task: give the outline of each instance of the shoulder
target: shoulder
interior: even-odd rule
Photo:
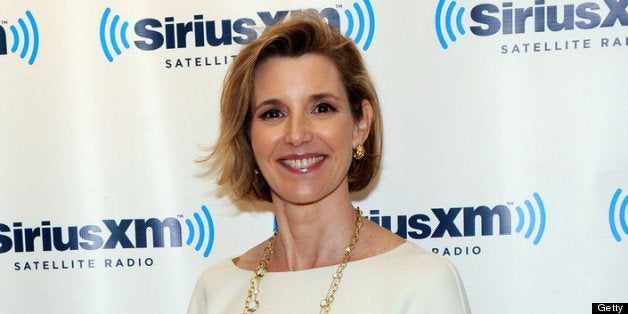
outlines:
[[[220,281],[216,279],[219,279],[225,277],[227,278],[232,277],[236,274],[241,271],[238,267],[236,267],[231,259],[227,258],[219,261],[207,268],[203,272],[198,279],[197,286],[202,286],[206,287],[211,285],[211,283],[215,283]]]
[[[405,273],[404,281],[407,282],[409,290],[417,295],[421,295],[423,299],[434,309],[434,313],[470,313],[468,302],[464,285],[460,275],[453,263],[443,257],[421,248],[407,241],[397,253],[399,256],[398,261],[404,265],[398,265],[401,272]]]
[[[439,280],[440,279],[446,279],[459,280],[459,276],[457,271],[453,264],[443,257],[423,249],[418,246],[375,224],[368,221],[364,226],[366,230],[363,244],[361,252],[357,252],[356,260],[363,260],[371,267],[381,267],[389,269],[394,269],[394,273],[405,273],[411,276],[421,277],[423,282],[429,279]]]
[[[421,273],[427,271],[432,272],[437,271],[438,273],[443,272],[451,272],[456,268],[446,259],[429,251],[425,250],[410,242],[404,241],[403,243],[388,251],[373,257],[372,259],[368,259],[377,264],[390,265],[394,266],[397,269],[405,269],[412,270],[413,273]]]
[[[368,286],[381,288],[381,295],[386,295],[395,290],[395,295],[389,298],[395,298],[399,303],[408,305],[401,312],[412,312],[420,310],[422,314],[427,307],[431,309],[428,313],[470,313],[464,286],[456,267],[446,259],[429,251],[423,249],[409,242],[405,243],[383,254],[365,260],[355,269],[362,281],[368,281]],[[352,268],[348,265],[347,270]]]
[[[196,283],[188,305],[188,314],[193,313],[206,313],[207,306],[212,297],[213,291],[217,290],[216,284],[221,281],[219,277],[223,275],[232,268],[229,264],[233,265],[229,259],[219,261],[202,272]]]
[[[248,283],[248,279],[250,276],[250,272],[237,267],[230,258],[219,261],[203,271],[197,281],[188,305],[188,313],[209,313],[214,311],[209,311],[210,305],[212,309],[218,306],[225,305],[215,300],[230,300],[234,299],[234,295],[238,296],[243,295]]]
[[[401,270],[405,270],[412,276],[420,277],[425,281],[438,280],[436,281],[448,280],[456,282],[460,282],[460,276],[455,266],[448,260],[443,257],[421,248],[409,242],[405,242],[395,250],[391,251],[389,258],[391,263],[394,263],[397,268]]]

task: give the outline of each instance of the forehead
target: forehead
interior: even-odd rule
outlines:
[[[319,93],[323,92],[336,94],[340,97],[346,97],[340,74],[334,62],[324,56],[316,54],[308,54],[298,57],[272,57],[264,61],[257,66],[254,75],[254,87],[253,94],[255,101],[264,101],[258,98],[263,97],[296,96],[296,94]]]

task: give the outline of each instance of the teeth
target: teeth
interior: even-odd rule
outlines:
[[[301,159],[296,159],[282,160],[282,164],[283,163],[288,166],[295,168],[306,168],[316,163],[320,162],[323,158],[322,156],[318,156],[318,157],[307,158]]]

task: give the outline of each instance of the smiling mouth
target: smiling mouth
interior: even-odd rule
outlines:
[[[282,159],[280,162],[285,165],[292,168],[296,168],[300,169],[307,168],[313,165],[318,163],[324,159],[324,156],[319,156],[315,157],[306,158],[298,159]]]

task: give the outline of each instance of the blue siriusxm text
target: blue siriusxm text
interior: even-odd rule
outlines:
[[[257,38],[258,32],[277,23],[290,14],[301,10],[281,10],[274,13],[266,11],[257,12],[257,18],[224,19],[219,21],[211,20],[206,20],[202,14],[194,15],[192,21],[176,21],[174,17],[166,17],[162,20],[151,18],[141,19],[134,24],[134,33],[142,38],[134,41],[135,46],[142,50],[154,50],[164,47],[168,49],[185,48],[189,46],[199,47],[210,46],[220,46],[236,44],[244,44]],[[340,25],[340,14],[335,8],[325,8],[319,12],[330,24],[339,29]]]
[[[23,222],[13,222],[10,226],[0,222],[0,253],[6,253],[12,251],[17,253],[26,252],[33,252],[37,250],[52,251],[114,249],[118,247],[125,249],[155,247],[182,247],[182,238],[181,223],[177,219],[169,217],[162,220],[156,218],[142,219],[123,219],[118,221],[111,219],[103,219],[101,225],[69,226],[52,226],[51,221],[41,221],[40,226],[30,227],[23,226]]]
[[[447,209],[441,208],[431,208],[431,215],[420,213],[408,216],[406,215],[397,215],[393,226],[393,217],[389,216],[381,216],[379,210],[372,210],[369,212],[368,219],[386,228],[404,238],[422,239],[429,238],[442,238],[446,234],[450,237],[473,237],[479,235],[486,236],[490,236],[496,233],[500,235],[508,235],[512,234],[511,211],[507,206],[503,205],[499,205],[492,208],[486,206],[472,207],[456,207]],[[462,214],[462,224],[456,219]]]
[[[597,2],[584,2],[577,4],[548,5],[545,0],[536,0],[533,5],[525,7],[515,7],[514,2],[503,2],[500,6],[490,3],[479,4],[471,9],[470,16],[473,21],[482,24],[469,27],[472,33],[479,36],[490,36],[500,33],[505,35],[510,34],[520,34],[529,31],[528,27],[532,27],[534,32],[557,31],[580,29],[606,28],[618,25],[628,26],[628,0],[603,0],[604,6]]]

